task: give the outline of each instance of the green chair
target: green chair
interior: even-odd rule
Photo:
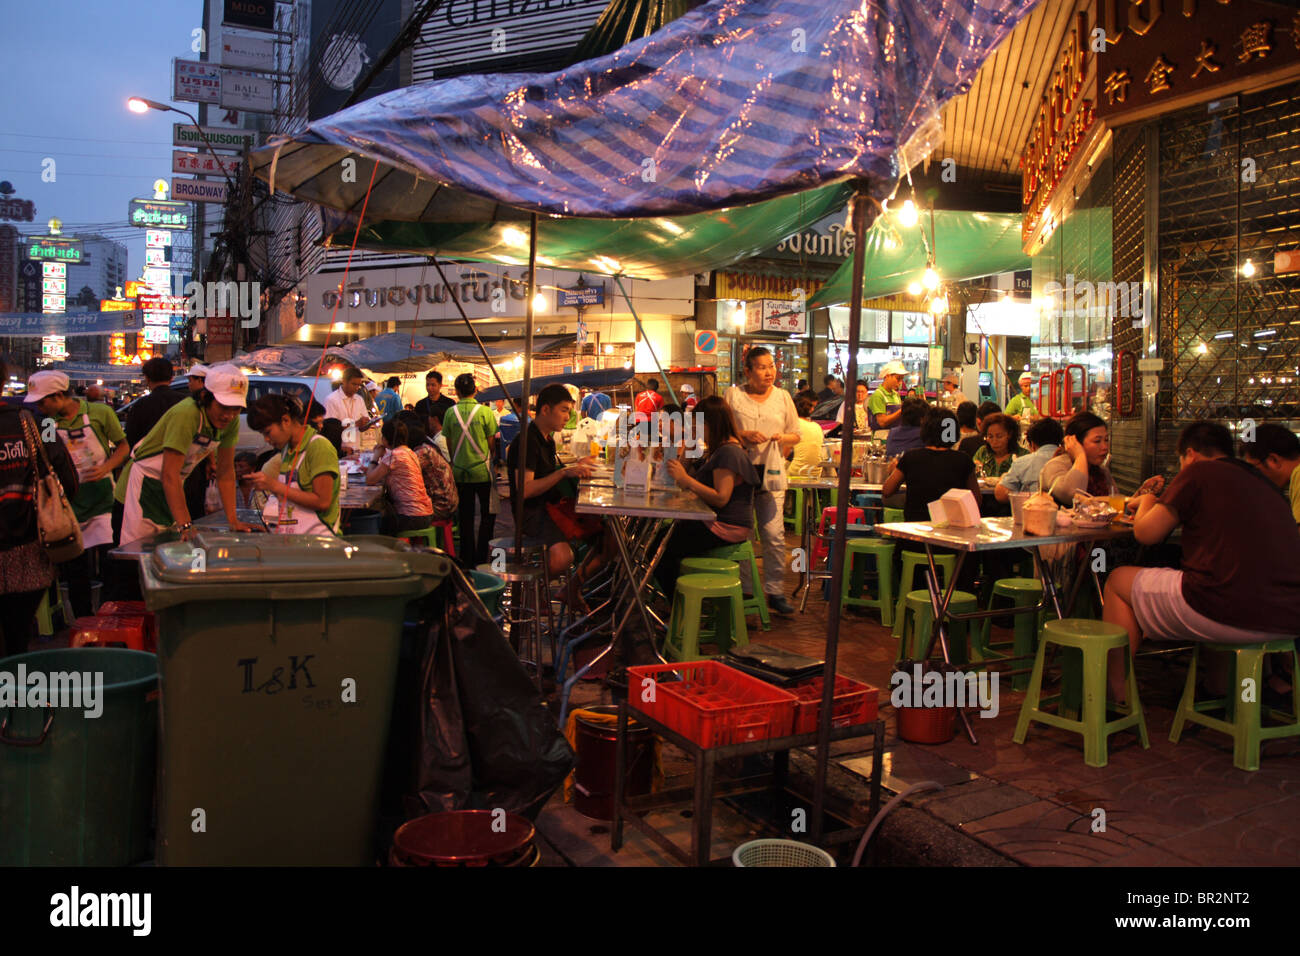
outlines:
[[[894,613],[893,632],[894,637],[901,637],[902,620],[906,595],[913,589],[915,582],[915,574],[918,569],[928,568],[928,560],[925,552],[902,550],[902,570],[898,580],[898,602]],[[945,588],[955,572],[956,564],[956,555],[952,553],[935,555],[935,564],[940,573],[940,587]]]
[[[726,545],[706,552],[703,557],[718,558],[733,561],[740,565],[748,565],[754,595],[744,600],[744,614],[757,613],[762,627],[765,631],[770,628],[769,612],[752,542],[747,540],[738,544]]]
[[[1034,653],[1038,632],[1042,625],[1044,616],[1041,610],[1037,615],[1023,614],[1014,615],[1014,638],[1011,644],[992,645],[990,639],[991,619],[986,618],[977,624],[974,648],[978,656],[983,659],[1012,657],[1026,659]],[[1036,579],[1015,577],[998,579],[993,585],[986,610],[993,610],[995,599],[1000,597],[1009,599],[1012,607],[1031,607],[1041,603],[1043,592],[1042,583]],[[1029,678],[1027,673],[1012,677],[1012,690],[1021,691],[1027,689]],[[1009,649],[1011,654],[1002,652]]]
[[[896,523],[905,521],[903,509],[888,507],[882,507],[882,519],[883,523]]]
[[[1045,622],[1036,655],[1027,695],[1022,705],[1013,739],[1018,744],[1024,744],[1030,723],[1034,721],[1081,734],[1083,738],[1085,764],[1102,768],[1107,764],[1108,737],[1115,732],[1136,726],[1141,746],[1147,750],[1149,742],[1135,676],[1128,636],[1123,627],[1101,621],[1067,618]],[[1079,649],[1083,659],[1083,699],[1081,720],[1075,720],[1041,708],[1060,699],[1058,695],[1043,699],[1041,692],[1046,651],[1052,646]],[[1120,649],[1126,661],[1128,704],[1118,719],[1107,721],[1107,660],[1109,651]]]
[[[408,540],[413,544],[417,542],[423,542],[425,546],[433,548],[440,548],[450,556],[455,557],[453,524],[450,520],[436,522],[425,528],[398,532],[395,537]],[[439,545],[438,537],[441,532],[444,544]]]
[[[745,620],[744,595],[738,580],[729,576],[713,574],[689,574],[677,578],[673,605],[664,646],[664,657],[676,661],[688,661],[704,659],[709,656],[700,653],[701,629],[705,601],[726,602],[730,610],[731,630],[725,643],[719,633],[717,642],[723,651],[735,646],[743,647],[748,644]]]
[[[871,537],[847,538],[845,556],[846,569],[842,577],[841,607],[858,606],[879,609],[881,624],[887,627],[892,626],[894,617],[893,541]],[[877,578],[875,599],[852,595],[856,557],[873,558]],[[862,591],[866,590],[864,581]]]
[[[786,500],[792,502],[793,510],[785,514],[784,519],[785,525],[793,530],[794,534],[801,537],[803,533],[805,498],[806,490],[801,488],[787,489],[787,496]]]
[[[900,639],[897,660],[920,660],[925,647],[931,640],[933,628],[933,610],[928,590],[915,590],[906,594],[903,605]],[[951,662],[964,664],[969,662],[967,621],[950,620],[948,630],[950,638],[949,647]],[[978,609],[978,599],[968,592],[954,591],[948,606],[949,611],[957,613],[970,613]]]
[[[1233,738],[1233,763],[1238,769],[1253,771],[1259,769],[1261,741],[1300,735],[1300,685],[1295,679],[1300,673],[1295,640],[1287,639],[1257,644],[1237,645],[1195,644],[1183,693],[1172,725],[1169,740],[1177,744],[1186,722],[1199,724],[1227,734]],[[1285,653],[1291,656],[1293,686],[1290,713],[1262,705],[1261,698],[1264,682],[1262,670],[1266,653]],[[1229,678],[1230,694],[1222,698],[1199,701],[1195,700],[1197,671],[1201,649],[1231,655]],[[1283,723],[1264,727],[1262,719],[1266,715]],[[1206,716],[1206,711],[1224,710],[1224,719]]]
[[[688,557],[683,559],[679,567],[678,577],[693,574],[710,574],[726,576],[740,582],[739,565],[734,561],[724,559],[703,557]],[[718,616],[707,610],[704,615],[706,623],[702,622],[701,639],[713,640],[720,623],[723,629],[722,636],[726,637],[730,632],[730,619],[725,618],[719,623]]]

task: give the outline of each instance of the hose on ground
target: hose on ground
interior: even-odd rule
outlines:
[[[913,793],[924,790],[943,790],[943,785],[935,781],[922,781],[909,786],[892,798],[877,814],[868,827],[859,843],[851,864],[852,867],[858,867],[868,844],[875,831],[887,816],[900,802]]]

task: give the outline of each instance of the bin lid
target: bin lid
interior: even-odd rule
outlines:
[[[402,540],[368,537],[364,540],[346,539],[328,535],[277,535],[202,531],[187,542],[175,541],[157,546],[149,564],[156,579],[169,584],[199,584],[260,583],[378,579],[388,581],[417,575],[443,578],[449,569],[446,557],[415,551]]]

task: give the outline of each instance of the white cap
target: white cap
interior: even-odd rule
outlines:
[[[905,365],[900,361],[895,360],[887,363],[881,370],[881,378],[890,375],[894,375],[907,376],[907,371]]]
[[[694,395],[695,391],[693,387],[689,383],[685,383],[679,386],[679,391],[685,395]]]
[[[1018,381],[1022,382],[1027,381],[1033,381],[1034,377],[1031,372],[1025,371],[1019,377]]]
[[[206,389],[211,392],[218,403],[230,407],[246,407],[247,403],[248,381],[243,372],[234,364],[218,364],[206,370],[205,385]]]
[[[366,390],[372,393],[377,393],[380,391],[379,387],[374,381],[366,380],[364,384]]]
[[[201,378],[205,378],[209,371],[207,366],[200,364],[194,364],[186,374],[191,377]]]
[[[52,394],[59,392],[67,392],[70,388],[70,380],[67,374],[59,371],[44,371],[33,374],[28,381],[25,402],[34,403]]]

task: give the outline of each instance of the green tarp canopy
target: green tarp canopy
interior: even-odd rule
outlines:
[[[933,216],[935,268],[943,281],[954,281],[1031,268],[1031,259],[1024,254],[1021,242],[1021,216],[1017,214],[947,211],[934,211]],[[930,236],[931,216],[923,212],[917,225],[904,228],[893,210],[879,216],[867,234],[864,255],[863,300],[902,293],[910,283],[921,280],[927,265],[927,256],[921,230]],[[808,302],[809,310],[848,303],[851,297],[852,259],[848,259]]]
[[[709,271],[758,255],[845,206],[854,189],[853,182],[842,182],[746,206],[682,216],[641,219],[581,219],[538,217],[538,265],[571,270],[652,279]],[[528,223],[513,222],[480,223],[389,221],[363,223],[357,245],[365,249],[424,254],[518,265],[528,263]],[[325,231],[332,246],[350,246],[357,220],[324,209]]]

